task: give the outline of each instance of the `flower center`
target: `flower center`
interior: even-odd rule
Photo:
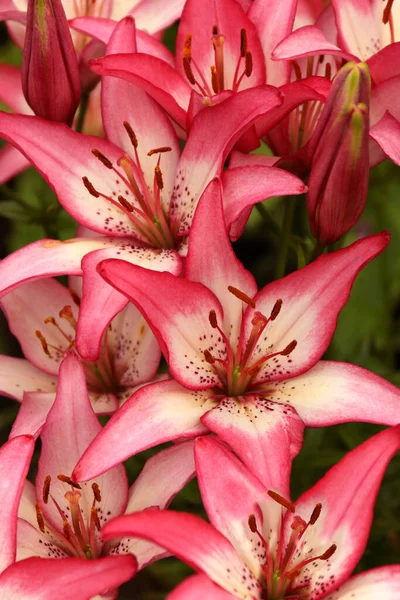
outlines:
[[[118,393],[120,389],[119,381],[113,367],[113,358],[110,352],[110,346],[107,341],[108,330],[106,330],[101,343],[101,350],[99,359],[94,363],[81,359],[84,370],[89,391],[97,393]],[[54,327],[60,335],[60,341],[59,345],[49,343],[45,335],[40,330],[36,330],[35,335],[39,340],[43,350],[46,355],[59,363],[68,350],[73,350],[78,354],[75,347],[75,336],[70,334],[52,315],[44,319],[44,325]],[[67,322],[74,331],[76,331],[77,322],[72,310],[72,305],[66,305],[59,312],[59,317]],[[70,289],[71,295],[75,303],[79,306],[80,300],[78,296]]]
[[[139,240],[150,247],[168,249],[176,247],[180,240],[178,234],[179,224],[170,225],[162,202],[162,191],[164,187],[162,172],[160,166],[162,154],[171,151],[171,147],[161,147],[152,149],[146,154],[149,156],[158,155],[157,163],[154,169],[153,190],[149,189],[147,185],[137,149],[138,145],[138,140],[132,128],[128,122],[124,121],[124,126],[133,148],[133,158],[125,152],[118,160],[116,166],[103,154],[97,149],[92,150],[95,157],[108,169],[113,171],[117,177],[116,186],[123,186],[125,190],[125,195],[120,194],[120,190],[114,191],[109,196],[97,190],[86,176],[82,177],[83,183],[90,194],[97,198],[101,197],[108,201],[120,211],[127,215],[133,226]],[[112,232],[110,225],[111,219],[107,218],[104,227]]]
[[[58,530],[45,521],[43,513],[39,503],[36,504],[36,513],[37,521],[40,531],[50,537],[52,542],[68,555],[86,559],[97,558],[101,555],[103,544],[98,532],[101,528],[98,511],[101,510],[95,505],[101,503],[101,493],[97,483],[92,483],[93,499],[89,518],[84,518],[80,502],[82,495],[80,491],[82,487],[67,476],[59,474],[58,479],[70,486],[70,490],[65,493],[64,497],[67,502],[67,508],[68,516],[50,493],[51,476],[47,476],[44,482],[42,494],[43,503],[47,504],[50,498],[56,507],[62,521],[62,528]]]
[[[306,552],[304,540],[306,532],[315,525],[321,513],[322,505],[317,503],[307,523],[295,513],[295,507],[292,503],[270,489],[267,494],[285,509],[286,513],[283,517],[290,513],[294,514],[291,526],[291,533],[287,542],[285,538],[283,528],[281,528],[275,553],[272,551],[267,541],[260,531],[254,514],[250,515],[248,522],[250,530],[257,535],[265,552],[265,560],[261,566],[263,574],[260,584],[264,592],[265,600],[282,600],[287,597],[293,600],[306,600],[309,595],[310,575],[305,573],[309,564],[315,569],[318,561],[328,561],[335,552],[337,547],[334,543],[321,554],[315,555],[311,549]]]
[[[252,327],[247,339],[243,339],[244,331],[241,332],[236,351],[232,348],[230,340],[218,323],[216,314],[213,309],[209,314],[209,321],[212,327],[218,331],[226,346],[226,359],[221,359],[213,356],[209,350],[204,351],[205,360],[211,365],[218,376],[227,395],[235,397],[256,392],[255,378],[265,363],[277,356],[287,356],[297,347],[297,340],[292,340],[284,349],[270,353],[266,353],[254,360],[254,351],[257,347],[258,343],[268,324],[277,318],[281,310],[282,300],[278,299],[275,303],[269,317],[265,317],[261,312],[255,311],[251,321]],[[243,292],[232,286],[228,286],[229,292],[252,308],[256,307],[254,300],[250,298]]]
[[[186,76],[189,82],[196,87],[202,96],[209,97],[227,89],[225,85],[224,58],[224,48],[225,36],[219,32],[217,25],[213,25],[211,40],[214,52],[214,65],[210,66],[211,75],[209,84],[206,77],[196,63],[192,56],[192,34],[187,35],[184,43],[183,54],[183,65]],[[251,77],[253,64],[252,61],[252,54],[248,49],[247,34],[245,29],[241,29],[240,38],[240,49],[237,63],[232,82],[228,88],[235,92],[239,89],[241,83],[244,77]]]

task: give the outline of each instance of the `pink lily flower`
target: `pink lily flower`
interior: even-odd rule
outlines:
[[[8,320],[9,326],[21,345],[26,360],[0,355],[0,391],[23,403],[12,429],[12,437],[21,433],[38,434],[54,401],[59,367],[66,352],[75,349],[75,338],[80,302],[79,295],[52,279],[43,279],[28,284],[13,291],[2,299],[1,306]],[[139,311],[129,303],[124,310],[114,318],[104,335],[99,348],[99,359],[94,363],[82,361],[93,410],[98,414],[112,414],[134,391],[137,387],[153,380],[156,374],[161,354],[157,341]]]
[[[223,218],[220,183],[214,180],[207,189],[197,209],[191,232],[184,280],[165,273],[154,273],[117,261],[106,261],[99,266],[100,275],[128,297],[141,310],[157,338],[174,380],[156,383],[139,389],[110,420],[79,462],[74,472],[76,478],[84,480],[142,450],[169,440],[214,432],[236,452],[243,461],[264,482],[273,471],[275,484],[279,490],[280,475],[301,447],[304,424],[315,427],[356,420],[394,424],[400,421],[400,391],[393,385],[365,370],[350,364],[320,360],[327,348],[334,332],[338,314],[346,302],[357,273],[388,245],[388,235],[383,233],[360,240],[348,248],[323,256],[303,269],[268,285],[258,292],[253,277],[236,258],[230,245]],[[272,462],[267,460],[272,445],[281,449],[279,457]],[[212,237],[204,239],[204,231],[212,219],[214,224]],[[288,495],[283,480],[281,493]],[[104,457],[100,467],[98,457]]]
[[[209,181],[222,171],[225,158],[237,140],[263,112],[281,103],[280,93],[272,88],[253,88],[233,96],[216,106],[203,109],[194,120],[189,139],[180,157],[178,139],[169,120],[156,103],[141,90],[131,88],[126,82],[107,77],[103,84],[102,106],[104,127],[111,142],[76,133],[61,124],[47,122],[38,118],[0,113],[0,133],[26,155],[54,189],[62,205],[80,223],[101,236],[85,240],[70,240],[66,243],[42,241],[30,245],[10,256],[1,263],[0,269],[3,294],[25,281],[40,277],[62,274],[83,274],[83,294],[78,331],[78,350],[85,359],[94,360],[98,357],[98,345],[104,330],[110,321],[126,304],[127,300],[103,281],[94,268],[102,259],[115,256],[177,273],[180,268],[180,259],[174,249],[184,253],[186,241],[198,200]],[[226,202],[229,206],[230,228],[239,218],[244,226],[252,204],[278,193],[301,194],[306,188],[300,180],[282,170],[256,167],[245,170],[233,170],[225,181],[231,192]],[[113,50],[122,41],[117,32],[108,45]],[[60,147],[69,153],[69,161],[60,161]]]
[[[354,598],[397,600],[400,590],[400,564],[365,572],[347,581],[363,553],[372,521],[374,503],[387,465],[400,446],[400,427],[394,427],[377,434],[350,452],[319,481],[294,503],[277,493],[274,480],[260,483],[226,447],[211,438],[201,438],[195,442],[195,457],[199,486],[210,524],[193,515],[171,511],[149,512],[121,517],[109,522],[101,532],[106,539],[124,535],[136,535],[160,544],[203,575],[197,575],[186,581],[169,596],[169,600],[206,598],[212,600],[244,599],[311,599],[347,600]],[[268,460],[275,460],[275,450],[271,451]]]
[[[129,490],[123,465],[118,465],[93,481],[80,484],[70,478],[70,474],[81,454],[102,429],[92,409],[86,390],[85,374],[79,360],[74,353],[68,353],[61,365],[56,399],[41,433],[42,448],[35,487],[26,481],[19,509],[17,544],[17,561],[31,557],[40,557],[62,565],[64,559],[69,557],[85,561],[90,574],[92,561],[102,563],[106,557],[116,556],[115,569],[127,569],[125,581],[132,576],[131,563],[125,560],[124,554],[135,554],[139,568],[164,555],[165,551],[154,545],[130,538],[104,543],[100,531],[101,527],[113,517],[145,509],[165,508],[173,497],[194,475],[193,442],[178,444],[158,454],[147,462],[140,476]],[[108,590],[107,598],[116,598],[116,591]],[[74,562],[69,561],[69,566],[73,573]]]
[[[0,600],[52,600],[57,593],[57,597],[66,600],[72,596],[78,600],[88,600],[98,593],[110,587],[116,587],[132,576],[136,570],[134,557],[130,556],[116,558],[108,558],[99,565],[94,560],[88,565],[88,561],[68,559],[61,564],[48,565],[40,558],[32,558],[15,563],[16,549],[17,513],[25,479],[34,447],[34,438],[30,436],[19,436],[7,442],[0,450],[0,486],[2,494],[1,528],[2,534],[0,546]]]

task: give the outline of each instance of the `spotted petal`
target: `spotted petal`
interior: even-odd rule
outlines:
[[[376,600],[376,598],[383,598],[386,600],[397,600],[400,594],[400,565],[393,565],[374,569],[357,575],[353,577],[336,591],[327,598],[327,600],[362,600]]]
[[[56,383],[57,381],[56,377],[50,375],[37,368],[26,360],[4,355],[0,355],[0,390],[2,394],[9,396],[21,402],[25,391],[32,390],[47,392],[55,392]]]

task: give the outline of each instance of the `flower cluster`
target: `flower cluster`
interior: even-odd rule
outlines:
[[[0,111],[0,186],[29,213],[31,207],[9,181],[32,165],[57,197],[56,214],[69,216],[77,235],[62,236],[48,210],[33,217],[49,233],[21,245],[0,262],[0,306],[25,358],[0,355],[0,391],[21,403],[8,439],[0,449],[0,486],[2,493],[0,560],[0,600],[116,599],[119,588],[149,564],[173,555],[198,572],[170,586],[168,600],[373,600],[400,599],[400,562],[352,575],[367,546],[375,502],[387,465],[400,449],[400,390],[391,380],[328,353],[338,320],[361,270],[386,252],[391,233],[373,229],[364,217],[371,169],[388,157],[399,166],[400,120],[400,3],[396,0],[232,0],[0,0],[0,18],[5,21],[12,43],[22,50],[22,67],[2,62],[0,99],[8,109]],[[388,426],[332,460],[325,475],[293,501],[290,486],[292,466],[310,429],[353,422]],[[182,491],[196,477],[202,500],[178,503]],[[255,206],[262,217],[263,251],[255,250]],[[175,54],[161,41],[164,30],[177,24]],[[250,271],[237,257],[241,237],[251,247]],[[269,260],[275,272],[262,279],[256,265]],[[277,245],[269,244],[269,231],[277,237]]]

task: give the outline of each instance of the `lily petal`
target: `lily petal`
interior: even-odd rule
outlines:
[[[370,137],[377,142],[383,151],[395,164],[400,165],[400,149],[399,145],[400,135],[400,122],[392,116],[390,112],[387,111],[381,120],[370,129]]]
[[[55,392],[57,378],[50,375],[38,369],[29,362],[23,359],[8,356],[4,355],[0,355],[0,390],[2,394],[9,396],[21,402],[25,391],[32,390],[47,392]]]
[[[109,557],[96,560],[89,560],[73,558],[68,558],[61,560],[52,560],[40,558],[31,558],[14,564],[0,575],[0,600],[8,600],[52,600],[56,597],[60,600],[70,600],[73,596],[74,600],[89,600],[95,595],[117,587],[132,577],[136,571],[136,562],[133,556],[122,556],[120,557]]]
[[[24,155],[11,145],[7,145],[0,149],[0,183],[4,183],[18,174],[22,171],[30,166],[30,163]]]
[[[82,457],[75,468],[73,475],[76,480],[85,481],[94,477],[136,453],[164,442],[184,437],[193,437],[209,432],[200,422],[200,417],[208,410],[214,406],[214,402],[208,399],[208,392],[193,392],[182,387],[175,381],[169,380],[145,386],[138,390],[113,416]],[[105,448],[113,447],[113,453],[105,452]]]
[[[7,442],[0,449],[0,492],[2,500],[1,521],[1,529],[2,533],[0,543],[0,573],[14,562],[16,550],[16,533],[18,506],[34,448],[34,438],[30,436],[19,436]]]
[[[326,600],[352,600],[354,597],[357,600],[374,600],[379,597],[388,600],[397,600],[400,593],[400,565],[391,565],[370,570],[364,573],[359,574],[353,577],[347,582],[336,592],[329,596]]]
[[[179,585],[168,595],[166,600],[204,600],[205,597],[209,600],[235,600],[236,596],[232,595],[213,583],[207,576],[198,574],[190,577],[185,580]]]

